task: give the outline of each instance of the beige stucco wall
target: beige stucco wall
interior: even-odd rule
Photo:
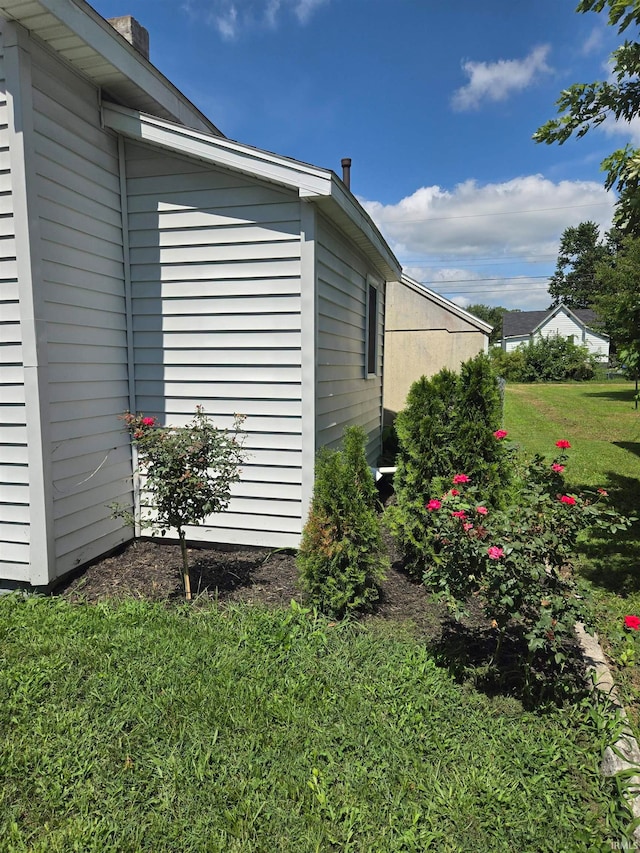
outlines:
[[[384,370],[383,401],[386,423],[390,422],[395,414],[404,407],[407,394],[412,384],[423,375],[431,376],[446,367],[457,372],[461,363],[488,349],[488,335],[481,331],[469,321],[431,300],[427,293],[423,295],[400,282],[389,282],[387,290],[385,339],[384,344]]]

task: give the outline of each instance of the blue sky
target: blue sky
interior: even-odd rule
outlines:
[[[451,4],[436,0],[93,0],[92,6],[105,17],[130,13],[149,30],[151,61],[230,138],[340,172],[341,157],[353,158],[351,189],[368,210],[409,274],[462,305],[479,302],[526,310],[547,308],[546,277],[554,272],[560,235],[566,227],[588,220],[598,221],[603,231],[610,226],[614,197],[604,191],[600,162],[608,153],[630,141],[640,144],[640,129],[609,123],[580,140],[560,146],[536,145],[530,138],[539,125],[555,115],[555,100],[568,84],[607,78],[607,58],[620,39],[601,14],[576,14],[576,0],[463,0]]]

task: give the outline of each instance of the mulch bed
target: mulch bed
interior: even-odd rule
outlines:
[[[288,607],[292,599],[303,604],[304,596],[298,585],[298,574],[294,551],[221,546],[189,548],[192,592],[201,600],[216,600],[220,603],[244,602],[272,607]],[[127,545],[110,555],[90,565],[58,586],[55,593],[72,602],[95,602],[132,597],[159,602],[179,601],[183,598],[180,547],[174,542],[143,539]],[[444,609],[434,604],[423,586],[413,581],[404,570],[391,538],[387,534],[386,541],[392,565],[381,588],[381,595],[373,615],[380,618],[409,623],[421,635],[434,638],[440,635],[446,614]]]

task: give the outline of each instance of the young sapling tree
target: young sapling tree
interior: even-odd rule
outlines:
[[[122,416],[138,455],[138,472],[144,479],[144,488],[149,500],[141,507],[140,522],[142,529],[150,528],[159,530],[163,536],[171,529],[177,530],[181,549],[184,590],[186,599],[192,599],[185,527],[200,524],[211,514],[224,511],[229,506],[232,484],[239,479],[244,455],[241,428],[243,417],[236,414],[231,429],[227,431],[216,428],[199,405],[191,422],[182,428],[160,427],[155,418],[127,412]],[[126,518],[129,523],[133,523],[133,518],[129,512],[118,506],[112,506],[114,515]]]

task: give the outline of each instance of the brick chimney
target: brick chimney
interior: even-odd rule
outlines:
[[[140,25],[132,16],[128,15],[106,19],[108,23],[134,47],[145,59],[149,60],[149,35],[148,30]]]

